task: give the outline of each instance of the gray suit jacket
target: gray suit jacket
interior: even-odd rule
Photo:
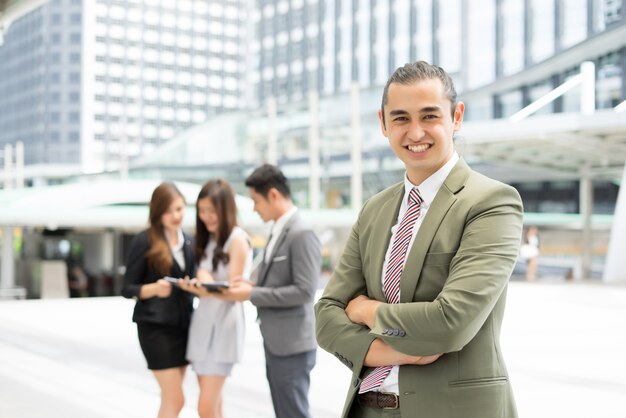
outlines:
[[[296,212],[285,226],[274,247],[269,262],[264,261],[259,267],[258,283],[253,289],[250,300],[257,308],[261,331],[266,346],[273,355],[283,356],[312,350],[316,348],[313,301],[319,278],[321,266],[321,247],[320,242],[313,230],[302,221]]]

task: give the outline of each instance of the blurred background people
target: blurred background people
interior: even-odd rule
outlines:
[[[187,363],[186,354],[188,331],[192,309],[192,296],[164,280],[164,275],[179,278],[195,276],[195,266],[191,239],[181,229],[185,206],[184,197],[174,184],[165,182],[159,185],[152,194],[149,211],[149,228],[136,236],[131,244],[127,257],[122,296],[137,299],[132,320],[136,322],[140,346],[147,362],[148,367],[153,373],[159,385],[161,393],[161,403],[157,418],[172,418],[177,417],[184,405],[182,384]]]
[[[192,318],[189,334],[187,357],[198,376],[200,391],[198,403],[198,412],[201,418],[222,418],[222,390],[225,380],[230,374],[235,363],[240,361],[243,350],[245,328],[243,307],[241,302],[224,301],[211,297],[211,293],[196,284],[218,281],[234,281],[249,276],[252,264],[252,248],[249,237],[244,230],[237,225],[237,210],[234,191],[227,181],[219,179],[209,181],[201,188],[196,205],[196,232],[194,248],[195,259],[198,264],[197,278],[190,281],[181,281],[181,287],[199,296],[200,300]]]
[[[274,410],[277,418],[310,418],[308,395],[310,383],[310,373],[315,364],[317,344],[315,340],[313,302],[321,271],[321,244],[313,229],[300,218],[297,207],[293,204],[288,180],[278,167],[266,163],[253,171],[245,182],[254,203],[254,209],[265,222],[274,221],[259,269],[256,283],[242,280],[219,296],[228,300],[250,300],[257,308],[261,333],[263,337],[266,362],[266,374],[270,388]]]
[[[538,229],[535,225],[528,228],[528,229],[524,237],[523,243],[520,249],[520,255],[527,262],[526,279],[529,281],[535,281],[537,277],[538,260],[537,260],[539,253],[539,238]]]

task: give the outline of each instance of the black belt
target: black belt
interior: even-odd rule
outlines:
[[[374,408],[385,409],[399,409],[400,403],[400,399],[398,395],[391,393],[375,392],[366,392],[358,395],[358,400],[361,405]]]

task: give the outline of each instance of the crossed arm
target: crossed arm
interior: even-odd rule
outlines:
[[[363,363],[366,366],[373,367],[391,365],[406,365],[410,364],[417,365],[424,365],[429,364],[437,360],[443,354],[437,354],[429,356],[414,356],[402,353],[396,350],[378,338],[373,340],[368,350]],[[360,295],[350,301],[345,309],[347,317],[354,323],[360,325],[365,326],[371,330],[374,326],[374,322],[377,308],[384,303],[370,298]]]
[[[441,251],[452,251],[446,272],[440,269],[422,270],[419,274],[432,276],[419,280],[430,280],[431,284],[440,282],[443,287],[434,300],[395,304],[389,304],[358,295],[368,295],[365,273],[362,260],[375,256],[367,252],[369,240],[379,238],[361,234],[368,229],[361,216],[352,231],[340,262],[322,297],[316,306],[317,336],[319,345],[328,351],[349,359],[357,371],[363,366],[398,364],[427,364],[437,359],[441,353],[461,350],[478,332],[498,301],[506,285],[516,258],[521,234],[522,211],[518,195],[511,190],[500,188],[463,212],[451,213],[448,222],[463,225],[457,227],[461,235],[457,245],[453,240],[440,242]],[[387,329],[406,330],[406,335],[402,337],[386,334]]]

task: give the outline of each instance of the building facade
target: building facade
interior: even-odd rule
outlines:
[[[244,101],[246,18],[245,0],[227,0],[216,2],[185,0],[173,2],[162,0],[52,0],[16,21],[9,27],[0,50],[0,145],[24,142],[26,166],[60,164],[77,166],[83,173],[118,169],[125,160],[147,153],[188,127],[203,122],[211,115],[242,107]]]
[[[355,81],[364,89],[382,86],[391,72],[400,65],[418,59],[436,63],[452,74],[460,92],[473,92],[469,118],[495,118],[508,116],[568,79],[583,60],[595,61],[598,71],[598,108],[612,107],[624,99],[626,64],[623,42],[618,42],[597,50],[575,53],[577,47],[624,24],[626,17],[621,0],[368,0],[257,0],[250,16],[255,37],[250,44],[250,52],[255,57],[248,79],[254,93],[253,103],[262,107],[269,97],[275,97],[279,104],[305,99],[309,90],[316,89],[324,96],[348,92]],[[531,77],[515,86],[481,92],[481,88],[557,59],[559,55],[573,52],[579,58],[567,66]],[[574,110],[577,100],[575,91],[542,112]]]

